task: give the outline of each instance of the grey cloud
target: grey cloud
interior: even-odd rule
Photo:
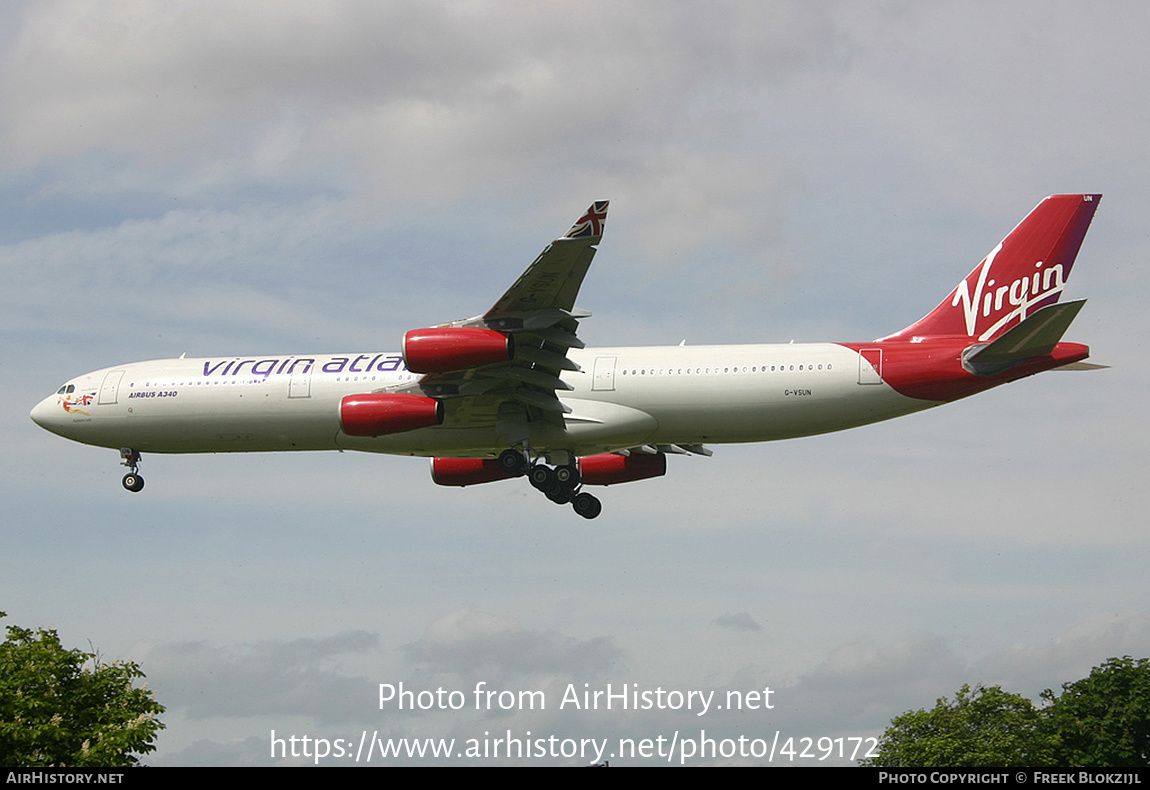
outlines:
[[[148,761],[148,764],[159,767],[214,766],[264,766],[268,765],[269,742],[267,737],[253,737],[222,743],[206,739],[201,739],[178,751],[168,753],[157,759]],[[294,764],[300,764],[301,760],[289,761]]]
[[[949,641],[933,634],[922,633],[892,645],[881,645],[867,637],[837,646],[826,659],[779,695],[796,716],[790,726],[809,727],[818,722],[833,722],[840,731],[851,730],[853,735],[881,730],[890,718],[908,709],[931,705],[937,697],[951,693],[969,678],[966,665]]]
[[[325,638],[262,642],[234,649],[213,647],[205,642],[182,642],[157,645],[146,651],[145,662],[159,698],[170,708],[182,710],[191,718],[269,714],[311,715],[319,722],[343,721],[364,711],[364,701],[373,699],[370,684],[365,678],[347,676],[338,669],[337,660],[343,656],[373,652],[378,649],[378,635],[353,630]]]
[[[431,624],[421,639],[402,648],[407,657],[432,672],[453,672],[466,678],[481,677],[486,680],[499,680],[537,673],[565,673],[594,676],[607,670],[623,656],[611,637],[599,637],[583,640],[563,636],[555,632],[524,629],[517,621],[466,608],[449,613]]]
[[[744,611],[737,613],[727,613],[713,620],[712,623],[716,625],[738,631],[748,631],[757,632],[761,630],[757,622],[752,618],[750,614]]]

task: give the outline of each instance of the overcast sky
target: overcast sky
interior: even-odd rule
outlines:
[[[998,684],[1029,696],[1084,676],[1109,656],[1150,656],[1148,433],[1145,411],[1150,196],[1148,8],[1133,2],[910,3],[82,2],[6,3],[0,14],[0,380],[4,562],[0,605],[14,625],[56,627],[65,643],[139,661],[168,714],[152,764],[270,764],[270,734],[349,739],[384,736],[582,738],[877,736],[892,717],[969,684]],[[666,478],[603,489],[604,515],[586,522],[516,481],[456,490],[433,486],[425,460],[350,453],[144,457],[145,492],[126,494],[116,452],[74,444],[36,428],[28,410],[73,375],[129,361],[167,357],[397,350],[403,331],[481,313],[594,198],[612,200],[606,234],[580,296],[587,345],[869,340],[898,330],[930,310],[1044,195],[1062,192],[1104,193],[1066,294],[1090,300],[1066,339],[1089,344],[1102,372],[1045,374],[944,408],[844,433],[768,445],[716,446],[714,458],[671,458]],[[688,692],[773,690],[770,711],[559,711],[564,689],[610,685]],[[380,683],[413,689],[544,691],[546,711],[401,711],[378,704]]]

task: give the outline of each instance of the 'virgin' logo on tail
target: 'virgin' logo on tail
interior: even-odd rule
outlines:
[[[1060,262],[1046,268],[1043,261],[1038,261],[1034,264],[1036,271],[1018,278],[1008,284],[996,286],[995,280],[988,277],[995,258],[1002,249],[1000,242],[986,258],[979,270],[973,296],[970,292],[970,277],[962,281],[956,289],[951,302],[952,308],[961,304],[968,336],[974,337],[980,318],[996,316],[997,320],[976,338],[981,342],[989,339],[1016,317],[1021,320],[1026,318],[1030,308],[1063,291],[1065,284],[1063,267]],[[1005,309],[1005,314],[998,314]]]

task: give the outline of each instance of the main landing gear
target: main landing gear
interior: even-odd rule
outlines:
[[[525,474],[532,486],[543,493],[550,501],[561,505],[570,503],[577,514],[588,519],[596,518],[602,511],[602,503],[590,493],[580,491],[581,480],[578,468],[573,459],[569,464],[550,467],[542,463],[529,464],[526,455],[518,450],[509,449],[502,452],[498,460],[501,469],[512,476],[521,476]]]
[[[139,452],[130,448],[122,448],[120,452],[123,460],[121,465],[128,467],[130,471],[122,477],[122,484],[125,489],[134,493],[142,490],[144,486],[144,478],[138,474],[138,467],[140,463],[141,457]]]

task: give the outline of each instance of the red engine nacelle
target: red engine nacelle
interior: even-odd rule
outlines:
[[[462,327],[413,329],[405,334],[402,351],[405,364],[409,371],[419,373],[441,373],[462,370],[479,365],[492,364],[511,360],[514,352],[512,337],[490,329]]]
[[[343,432],[349,436],[372,437],[402,432],[442,424],[444,415],[442,403],[430,397],[407,394],[367,393],[343,397],[340,404],[340,421]]]
[[[514,477],[500,468],[497,459],[461,458],[447,458],[437,457],[432,459],[432,478],[435,483],[444,486],[465,486],[495,481]]]
[[[666,472],[666,455],[662,453],[654,454],[645,454],[633,453],[627,456],[608,453],[580,458],[579,463],[582,483],[592,485],[608,485],[663,476]]]

